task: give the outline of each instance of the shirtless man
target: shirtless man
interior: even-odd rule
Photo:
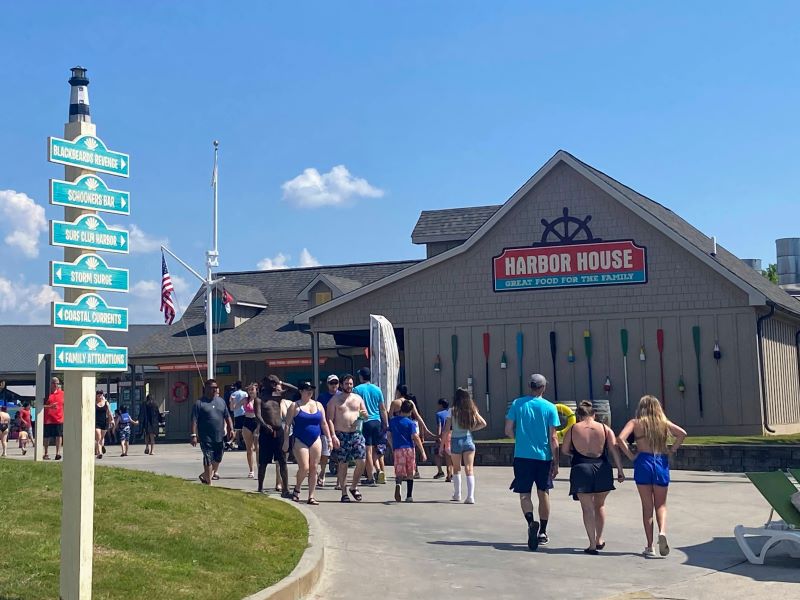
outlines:
[[[258,492],[264,492],[263,484],[267,466],[274,460],[278,470],[282,485],[281,489],[283,497],[291,497],[288,486],[288,475],[286,457],[283,451],[284,431],[281,419],[281,413],[280,394],[273,395],[273,390],[266,390],[255,399],[255,412],[260,428],[258,444]],[[280,387],[279,383],[276,389]]]
[[[358,419],[364,420],[368,417],[364,399],[353,391],[354,380],[352,375],[346,375],[341,378],[341,392],[335,395],[328,403],[327,416],[330,431],[335,432],[332,436],[332,443],[338,462],[337,480],[342,492],[341,502],[350,502],[347,492],[346,485],[348,466],[349,460],[354,460],[356,464],[349,492],[358,503],[363,499],[357,486],[365,467],[366,448],[364,436],[358,428]]]

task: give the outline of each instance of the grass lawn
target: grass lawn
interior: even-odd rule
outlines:
[[[776,444],[800,444],[800,434],[791,434],[787,435],[761,436],[688,436],[683,444],[688,445],[706,445],[729,444],[749,444],[753,445]],[[514,443],[514,441],[508,438],[500,438],[502,439],[482,440],[478,440],[478,443]]]
[[[295,567],[307,545],[307,524],[301,514],[290,505],[258,495],[192,484],[181,479],[128,470],[100,467],[96,469],[95,494],[93,596],[96,600],[119,599],[240,599],[282,579]],[[0,536],[4,546],[0,556],[0,596],[5,600],[57,599],[59,590],[61,499],[61,469],[59,463],[36,463],[2,459],[0,463]]]

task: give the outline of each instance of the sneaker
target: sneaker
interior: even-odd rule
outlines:
[[[381,484],[386,484],[386,476],[385,472],[381,471],[378,475],[378,483]]]
[[[452,478],[451,476],[447,476],[445,480],[446,483],[450,483],[452,482]]]
[[[469,498],[469,497],[464,500],[464,504],[475,504],[475,502],[474,498]]]
[[[401,502],[402,498],[401,493],[401,485],[396,483],[394,493],[394,498],[396,502]]]
[[[670,548],[668,544],[667,538],[665,534],[659,534],[658,538],[658,542],[659,554],[662,556],[667,556],[670,552]]]
[[[413,497],[408,496],[405,500],[406,503],[413,503],[414,501]]]
[[[144,454],[149,454],[149,449],[146,448],[144,451]]]
[[[433,479],[440,479],[446,476],[445,475],[443,472],[437,472],[433,477]]]
[[[549,539],[547,534],[543,532],[539,532],[537,537],[538,541],[538,545],[543,546],[541,545],[546,545],[549,543]]]
[[[255,473],[252,471],[250,471],[248,475],[248,478],[251,479],[255,479]]]
[[[374,472],[376,473],[373,473],[373,479],[375,484],[378,484],[379,477],[379,473],[378,472]]]
[[[58,461],[62,459],[62,456],[58,454],[55,456],[55,460]]]
[[[415,472],[413,478],[416,479],[420,479],[421,477],[421,476],[418,470],[416,471]]]
[[[534,551],[538,550],[539,541],[538,537],[539,527],[539,523],[536,521],[532,521],[528,526],[528,536],[527,543],[529,550]]]
[[[461,502],[461,496],[459,495],[455,495],[455,494],[451,497],[451,501],[456,502]]]
[[[654,551],[652,547],[647,547],[643,550],[642,555],[646,558],[653,558],[656,556]]]

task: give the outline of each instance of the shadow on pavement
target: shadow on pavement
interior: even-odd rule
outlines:
[[[767,556],[766,565],[754,565],[749,563],[742,554],[735,539],[731,537],[716,537],[709,541],[696,545],[677,548],[686,554],[686,559],[683,564],[733,573],[757,581],[770,581],[791,583],[796,582],[800,583],[800,559],[789,557],[784,546],[776,546]],[[767,538],[747,537],[755,548],[760,548],[759,541]]]
[[[528,548],[526,544],[519,544],[499,542],[486,542],[474,540],[452,541],[439,540],[426,542],[433,545],[453,546],[491,547],[498,550],[511,551],[531,552]],[[559,548],[540,546],[536,552],[541,554],[585,556],[581,548]],[[641,557],[640,554],[632,552],[621,552],[601,551],[598,557],[607,556],[632,556]]]

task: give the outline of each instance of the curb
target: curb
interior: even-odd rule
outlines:
[[[324,568],[324,536],[322,527],[314,512],[301,504],[285,501],[300,511],[307,521],[309,534],[308,545],[297,565],[289,575],[275,584],[243,599],[244,600],[299,600],[309,594],[321,578]]]

